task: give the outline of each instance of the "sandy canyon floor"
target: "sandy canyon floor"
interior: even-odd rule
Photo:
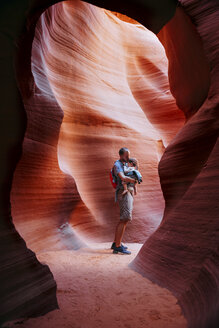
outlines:
[[[143,277],[138,273],[129,268],[128,264],[134,259],[143,244],[125,243],[133,254],[127,255],[112,254],[111,243],[89,244],[90,247],[82,248],[75,251],[69,250],[49,252],[44,252],[37,254],[37,258],[43,263],[47,264],[52,272],[57,283],[57,295],[58,303],[60,308],[50,312],[43,316],[24,320],[22,319],[5,323],[3,327],[36,328],[53,328],[57,327],[76,328],[169,328],[185,328],[187,324],[175,297],[166,289],[162,288]]]

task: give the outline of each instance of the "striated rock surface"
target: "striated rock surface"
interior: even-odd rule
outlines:
[[[13,204],[13,217],[20,232],[34,250],[63,247],[57,243],[57,228],[66,220],[84,240],[109,241],[114,238],[115,225],[118,220],[118,208],[114,202],[114,192],[109,180],[109,172],[114,160],[118,159],[118,150],[125,145],[130,148],[131,154],[139,159],[141,171],[145,182],[139,187],[140,193],[135,199],[134,222],[129,228],[124,241],[143,242],[156,228],[160,222],[163,213],[164,203],[157,173],[158,160],[163,149],[160,144],[167,145],[184,123],[184,114],[177,107],[174,99],[169,90],[168,75],[168,63],[163,46],[155,35],[137,22],[127,22],[108,11],[80,1],[69,1],[56,4],[42,14],[37,24],[32,49],[32,70],[35,83],[32,98],[24,99],[29,117],[23,147],[23,155],[14,174],[14,182],[11,195]],[[25,175],[23,187],[35,193],[35,197],[30,193],[31,200],[27,198],[19,184],[20,177],[25,167],[29,168]],[[26,208],[25,217],[28,222],[28,228],[23,228],[24,222],[22,206]],[[44,224],[51,228],[44,232]],[[48,233],[53,235],[48,243]],[[66,183],[73,187],[67,190]],[[36,152],[31,156],[30,149]]]
[[[26,126],[26,115],[23,106],[21,96],[18,90],[14,63],[17,51],[17,41],[23,30],[23,21],[25,17],[24,11],[27,9],[27,3],[23,2],[16,3],[16,1],[7,3],[2,1],[0,5],[0,41],[1,45],[0,50],[1,55],[0,68],[1,72],[0,81],[0,96],[1,108],[0,131],[0,147],[1,151],[0,170],[0,272],[0,325],[5,321],[9,319],[24,317],[29,316],[35,317],[41,315],[58,308],[56,293],[56,283],[53,275],[48,266],[39,262],[35,253],[28,246],[19,234],[14,224],[11,211],[10,193],[12,186],[13,174],[17,164],[22,155],[22,143]]]
[[[0,320],[3,321],[24,316],[38,316],[58,307],[56,296],[56,284],[51,273],[46,265],[39,263],[34,253],[29,249],[39,252],[51,249],[76,249],[86,243],[81,238],[84,231],[87,241],[89,236],[97,239],[112,238],[113,227],[108,231],[106,221],[106,213],[102,213],[104,219],[97,218],[97,211],[91,212],[96,205],[88,207],[82,199],[72,174],[64,172],[63,161],[58,158],[67,147],[66,143],[58,150],[59,134],[64,112],[53,93],[49,80],[52,76],[48,74],[49,66],[45,62],[43,53],[49,40],[45,37],[47,32],[46,25],[40,31],[40,24],[44,21],[49,25],[51,34],[54,23],[58,29],[57,22],[63,22],[59,15],[64,7],[60,6],[48,11],[46,15],[55,13],[59,16],[54,16],[40,18],[35,35],[35,26],[38,19],[43,12],[57,1],[15,1],[1,4],[1,81],[0,96],[2,108],[1,131],[1,237],[1,269],[0,273],[1,287],[1,299]],[[137,135],[141,135],[147,142],[151,162],[146,163],[152,165],[151,184],[160,199],[160,204],[153,201],[149,215],[151,219],[154,214],[154,222],[149,224],[150,229],[143,233],[137,229],[137,239],[143,238],[155,229],[161,218],[163,206],[163,200],[155,167],[164,149],[161,135],[150,126],[150,134],[135,131],[136,127],[130,127],[130,121],[136,111],[146,120],[139,107],[135,104],[133,114],[127,119],[129,125],[116,119],[114,126],[118,123],[117,131],[126,130],[133,136],[137,144]],[[173,4],[170,9],[166,8],[167,13],[162,12],[162,18],[159,23],[159,7],[155,15],[150,15],[150,22],[157,30],[173,15]],[[113,16],[99,9],[104,19],[109,22],[109,26],[114,26],[115,33],[120,33],[122,21],[118,20],[113,23]],[[65,10],[65,18],[68,25],[73,19],[72,7],[70,15]],[[177,112],[174,102],[173,96],[169,96],[173,111]],[[165,63],[161,65],[167,77],[167,61],[164,55]],[[111,116],[109,122],[98,114],[100,122],[111,123]],[[183,124],[183,114],[178,112],[180,118],[178,124]],[[92,6],[87,4],[87,11],[92,14]],[[60,29],[56,36],[63,35],[64,31]],[[89,18],[95,26],[95,16]],[[80,235],[72,228],[79,227]],[[99,37],[98,31],[94,29],[93,34]],[[135,3],[131,0],[131,8],[135,8]],[[80,23],[85,24],[86,20],[84,16]],[[174,126],[169,136],[173,133],[177,130]],[[110,193],[110,205],[114,197]],[[62,41],[58,50],[61,55]],[[121,40],[118,35],[117,40],[119,46]],[[124,49],[123,57],[129,53]],[[87,43],[77,40],[86,47]],[[109,184],[106,189],[109,198]],[[143,126],[138,118],[138,125]],[[125,66],[126,60],[124,60],[123,71]],[[35,45],[39,42],[39,48]]]
[[[178,299],[190,327],[202,328],[219,326],[219,231],[218,227],[219,207],[219,169],[218,165],[219,155],[218,130],[219,126],[218,106],[219,102],[218,89],[219,83],[218,24],[219,20],[218,1],[181,1],[182,9],[186,11],[199,34],[210,69],[210,84],[206,100],[201,98],[206,93],[208,81],[205,77],[207,70],[204,64],[202,70],[198,63],[204,60],[203,56],[200,57],[194,45],[194,28],[190,38],[181,45],[181,40],[186,39],[187,30],[184,26],[188,18],[179,29],[178,25],[183,17],[181,8],[177,9],[176,15],[159,33],[159,38],[164,45],[170,62],[170,86],[173,82],[172,89],[187,118],[186,123],[166,148],[158,167],[161,185],[165,200],[165,210],[161,224],[154,234],[147,240],[138,254],[131,264],[132,267],[155,282],[170,289]],[[180,96],[186,77],[180,67],[180,62],[187,64],[184,56],[187,52],[187,46],[189,55],[193,49],[196,55],[196,74],[190,76],[192,94],[185,88],[187,97],[183,99]],[[180,76],[184,76],[184,80],[179,79],[179,83],[177,87],[178,77],[176,71]],[[183,46],[184,52],[180,51]]]
[[[190,327],[195,328],[219,327],[218,234],[218,121],[218,38],[216,24],[218,20],[217,1],[182,0],[175,12],[175,1],[164,1],[157,11],[149,1],[139,2],[128,1],[124,8],[124,1],[91,1],[92,4],[75,0],[62,2],[46,1],[24,2],[17,16],[15,8],[4,6],[4,15],[9,19],[1,27],[2,34],[3,56],[11,59],[16,54],[15,63],[8,59],[2,60],[3,76],[1,94],[6,114],[10,113],[14,120],[4,118],[2,144],[4,164],[2,170],[2,197],[1,236],[2,244],[0,280],[3,285],[1,320],[18,317],[39,315],[58,307],[55,295],[56,284],[48,267],[38,262],[35,253],[54,250],[77,249],[89,242],[104,242],[113,240],[115,226],[118,219],[118,209],[114,203],[114,193],[109,180],[109,170],[121,146],[129,146],[132,155],[139,159],[143,182],[135,199],[133,222],[127,227],[124,242],[146,242],[130,266],[154,282],[169,289],[177,298]],[[6,90],[10,90],[10,96],[6,97]],[[16,16],[18,23],[12,19]],[[14,76],[16,68],[16,82]]]

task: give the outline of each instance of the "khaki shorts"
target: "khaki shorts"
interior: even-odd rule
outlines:
[[[118,190],[117,199],[119,205],[120,211],[120,220],[127,220],[131,221],[132,219],[133,201],[133,194],[134,190],[133,187],[128,187],[128,192],[123,195],[122,196],[123,189],[120,189]]]

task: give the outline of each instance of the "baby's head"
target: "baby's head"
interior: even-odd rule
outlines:
[[[138,163],[137,159],[133,158],[129,158],[128,165],[130,167],[135,167],[136,170],[138,170]]]

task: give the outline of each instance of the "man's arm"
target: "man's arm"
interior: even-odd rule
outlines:
[[[135,181],[136,180],[127,176],[124,176],[126,175],[122,172],[119,172],[118,175],[121,179],[122,180],[126,182],[129,182],[134,183]]]

